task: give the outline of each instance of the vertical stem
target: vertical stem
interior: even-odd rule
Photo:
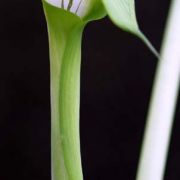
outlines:
[[[58,60],[62,62],[59,67],[59,73],[55,74],[53,72],[55,69],[52,61],[56,61],[52,55],[51,58],[51,104],[52,108],[51,111],[52,115],[51,122],[51,140],[52,162],[52,167],[53,180],[82,180],[81,160],[80,153],[80,148],[79,125],[79,117],[80,81],[80,64],[81,35],[78,29],[78,31],[71,32],[66,42],[64,54],[63,58]]]
[[[82,170],[81,163],[80,146],[79,125],[79,118],[80,96],[80,76],[81,54],[81,38],[84,25],[80,19],[76,16],[72,14],[67,11],[62,10],[49,5],[44,2],[44,8],[48,25],[49,42],[50,50],[50,60],[51,82],[51,148],[52,180],[83,180]]]
[[[175,106],[177,101],[178,93],[180,78],[180,0],[174,0],[171,9],[164,40],[162,50],[162,55],[161,55],[157,70],[155,82],[153,90],[152,96],[147,122],[140,161],[136,180],[162,180],[164,175],[165,166],[166,162],[169,143],[173,121],[173,118],[175,110]]]

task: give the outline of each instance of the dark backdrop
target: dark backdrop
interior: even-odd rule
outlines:
[[[98,22],[94,22],[88,25],[84,33],[82,57],[81,100],[81,135],[82,157],[85,180],[112,180],[117,179],[134,180],[140,149],[145,121],[151,89],[157,60],[140,40],[133,36],[118,29],[106,18]],[[13,0],[13,1],[0,1],[0,167],[0,180],[50,180],[50,114],[49,81],[49,69],[48,46],[46,25],[40,0]],[[170,0],[136,0],[138,20],[141,28],[152,42],[158,50],[161,41],[169,4]],[[178,105],[176,113],[176,119],[173,131],[173,135],[166,173],[165,180],[180,180],[180,143],[179,139],[180,133],[180,124],[178,121],[180,117],[180,109]]]

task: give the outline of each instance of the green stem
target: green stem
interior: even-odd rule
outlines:
[[[79,125],[79,117],[80,95],[80,75],[81,53],[81,39],[82,33],[84,26],[81,20],[76,16],[66,11],[55,8],[49,5],[44,3],[44,7],[47,21],[48,23],[48,27],[50,50],[51,84],[51,136],[52,168],[52,180],[82,180],[83,178],[81,164],[80,148]]]
[[[167,29],[165,34],[165,38],[163,43],[162,52],[158,66],[152,96],[151,102],[149,110],[146,128],[143,143],[142,151],[140,159],[137,176],[136,180],[161,180],[163,179],[166,162],[169,144],[171,133],[174,115],[178,94],[180,78],[180,0],[174,0],[172,6],[170,13],[169,20],[167,25]]]

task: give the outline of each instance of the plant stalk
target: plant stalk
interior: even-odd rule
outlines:
[[[44,8],[48,25],[49,43],[50,52],[51,92],[51,150],[52,180],[83,180],[81,162],[80,147],[79,124],[80,93],[80,76],[81,54],[81,41],[82,33],[84,26],[81,20],[76,16],[64,10],[56,8],[47,4],[44,1]]]
[[[149,110],[143,143],[143,145],[139,165],[136,180],[163,180],[169,145],[173,122],[174,115],[178,96],[179,85],[180,79],[180,0],[174,0],[172,4],[170,12],[166,30],[160,57],[156,74],[155,83],[153,88],[152,97]]]

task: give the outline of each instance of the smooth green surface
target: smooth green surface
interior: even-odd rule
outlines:
[[[82,20],[85,22],[89,22],[95,20],[101,19],[107,15],[106,10],[105,10],[103,5],[101,1],[102,0],[88,0],[90,1],[89,3],[89,7],[87,13],[84,14],[86,15],[82,17]]]
[[[124,30],[129,32],[137,36],[141,39],[142,39],[145,44],[146,44],[156,57],[159,57],[159,54],[150,42],[141,31],[138,26],[138,24],[136,18],[135,7],[134,0],[102,0],[102,1],[107,12],[107,13],[111,19],[116,25]]]
[[[81,42],[82,34],[85,24],[90,21],[99,19],[105,16],[105,12],[103,6],[99,2],[98,6],[92,6],[91,11],[88,15],[81,19],[76,15],[62,9],[53,6],[44,1],[43,0],[43,5],[47,22],[48,27],[49,43],[50,52],[51,90],[51,152],[52,180],[81,180],[83,179],[81,163],[80,148],[79,125],[79,117],[80,95],[80,75],[81,53]]]
[[[81,48],[81,40],[82,32],[84,25],[82,21],[76,16],[68,12],[61,9],[56,8],[44,2],[44,8],[48,24],[49,42],[50,49],[51,83],[51,141],[52,175],[53,180],[83,180],[81,166],[79,134],[79,104],[80,70]]]
[[[128,31],[132,33],[137,34],[139,33],[139,30],[136,19],[135,10],[134,0],[102,0],[103,3],[108,14],[112,20],[116,25],[120,27],[126,31]]]

